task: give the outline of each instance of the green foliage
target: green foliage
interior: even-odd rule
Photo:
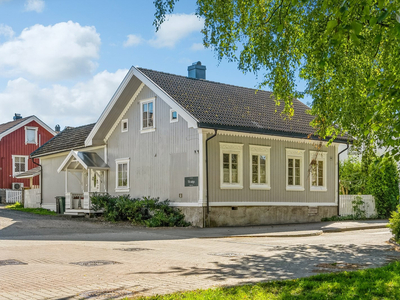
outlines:
[[[130,198],[129,195],[116,196],[114,197],[108,194],[95,194],[91,197],[92,209],[95,210],[103,209],[103,215],[106,220],[114,222],[119,221],[129,221],[135,224],[145,225],[149,227],[154,227],[167,226],[171,227],[176,226],[181,227],[188,226],[191,224],[184,220],[184,216],[178,208],[171,207],[168,200],[163,201],[159,201],[159,198],[152,198],[148,197],[138,198]]]
[[[397,165],[393,158],[389,156],[377,157],[373,155],[367,160],[366,158],[363,162],[365,166],[367,161],[371,161],[367,167],[362,167],[362,163],[356,159],[351,157],[343,162],[340,162],[340,194],[350,194],[354,195],[361,194],[369,194],[374,196],[377,213],[379,218],[388,218],[399,202],[399,183]]]
[[[340,186],[340,194],[346,194],[353,195],[362,194],[365,187],[365,177],[362,176],[361,167],[361,162],[355,157],[350,156],[348,159],[339,162]]]
[[[395,209],[399,202],[399,176],[396,164],[392,157],[382,157],[384,158],[378,157],[369,165],[369,174],[366,186],[366,192],[374,196],[378,216],[382,218],[388,218]]]
[[[44,215],[57,215],[57,213],[46,209],[40,208],[24,208],[24,205],[18,202],[17,202],[14,204],[6,206],[7,209],[9,209],[26,212],[35,214]]]
[[[356,199],[352,201],[354,214],[355,219],[366,219],[366,213],[364,209],[362,207],[364,204],[364,202],[360,196],[356,196],[355,198]]]
[[[324,0],[231,0],[197,0],[197,15],[204,19],[203,44],[215,51],[218,59],[226,59],[237,64],[239,69],[245,72],[254,72],[261,78],[260,87],[269,86],[272,90],[277,103],[284,102],[283,112],[291,116],[294,112],[292,103],[294,97],[302,97],[303,93],[298,91],[295,83],[297,74],[307,83],[305,93],[313,98],[311,113],[316,116],[313,123],[321,137],[337,136],[347,132],[359,143],[370,144],[371,139],[381,146],[390,146],[396,158],[400,158],[399,148],[400,144],[400,82],[399,77],[400,55],[400,0],[360,1]],[[165,14],[172,13],[177,0],[155,0],[156,13],[154,24],[158,30],[165,18]]]
[[[140,297],[135,299],[161,300],[184,299],[190,300],[217,299],[229,300],[240,299],[269,300],[296,299],[300,300],[323,299],[341,300],[360,299],[372,300],[379,299],[400,299],[400,262],[394,262],[384,267],[350,272],[345,272],[317,275],[312,277],[281,281],[273,281],[248,285],[243,285],[228,287],[211,288],[206,290],[199,290],[147,297]]]
[[[391,230],[395,240],[398,243],[400,243],[400,205],[398,205],[397,208],[397,210],[392,212],[391,217],[390,219],[389,217],[389,222],[388,226]]]

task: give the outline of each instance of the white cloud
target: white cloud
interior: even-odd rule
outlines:
[[[205,49],[204,45],[201,43],[194,43],[191,47],[192,50],[195,51],[200,51]]]
[[[2,24],[0,24],[0,35],[6,36],[6,37],[10,38],[14,36],[14,32],[12,28],[10,26]]]
[[[142,36],[136,35],[131,34],[127,36],[127,40],[123,43],[124,47],[136,46],[142,43],[143,41],[144,40],[140,37]]]
[[[42,0],[26,0],[25,3],[25,11],[35,11],[39,13],[43,11],[45,4],[46,3]]]
[[[181,40],[188,36],[194,32],[199,32],[203,28],[204,24],[204,20],[199,18],[193,14],[172,14],[168,15],[166,20],[161,26],[159,30],[155,34],[155,39],[150,40],[149,42],[153,47],[160,48],[167,47],[172,48]]]
[[[21,77],[17,79],[8,81],[7,87],[0,95],[0,101],[2,108],[0,111],[0,123],[11,121],[14,113],[21,113],[23,117],[31,115],[35,115],[53,128],[55,124],[60,124],[62,129],[66,126],[77,126],[86,124],[97,121],[99,117],[126,74],[128,70],[119,70],[114,73],[104,71],[97,74],[91,79],[85,82],[81,82],[75,85],[71,88],[61,85],[55,84],[47,88],[42,88],[35,84]]]
[[[69,21],[58,23],[52,26],[35,25],[29,28],[24,29],[21,34],[17,37],[0,45],[0,73],[4,76],[21,76],[25,77],[33,76],[38,79],[57,80],[68,79],[89,74],[94,71],[97,65],[94,60],[99,57],[100,37],[94,26],[81,26],[80,24]]]

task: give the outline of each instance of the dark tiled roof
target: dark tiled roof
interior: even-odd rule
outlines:
[[[142,68],[138,68],[141,72],[168,94],[200,123],[200,127],[207,128],[216,128],[249,132],[303,137],[307,135],[315,133],[316,130],[309,125],[314,117],[306,113],[310,108],[295,98],[293,102],[294,110],[294,116],[289,120],[284,118],[281,114],[283,103],[277,107],[274,101],[271,97],[272,93],[265,91],[241,87],[204,80],[185,77],[151,70]]]
[[[35,151],[31,153],[31,157],[37,157],[50,154],[62,152],[84,147],[85,143],[85,140],[96,123],[90,124],[74,128],[72,127],[67,127],[57,135],[44,144]]]
[[[34,116],[29,116],[24,118],[23,118],[12,121],[6,123],[0,124],[0,134],[8,130],[22,122]]]

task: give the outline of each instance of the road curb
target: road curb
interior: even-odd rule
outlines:
[[[219,236],[211,237],[213,236],[203,237],[197,237],[200,239],[210,239],[245,238],[259,238],[263,237],[278,238],[301,237],[306,237],[317,236],[328,233],[333,233],[350,231],[354,231],[372,229],[382,229],[387,228],[386,224],[382,224],[378,225],[362,226],[357,227],[341,228],[333,228],[329,229],[315,230],[311,232],[303,233],[299,233],[297,234],[293,232],[280,233],[260,234],[239,235],[225,236]]]
[[[325,233],[333,233],[337,232],[354,231],[360,230],[375,229],[380,229],[387,228],[387,226],[386,224],[382,224],[380,225],[362,226],[358,227],[348,228],[339,228],[323,229],[322,231]]]

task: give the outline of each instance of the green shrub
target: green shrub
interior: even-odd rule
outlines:
[[[395,240],[398,243],[400,243],[400,205],[398,205],[397,208],[397,210],[392,212],[391,217],[389,220],[389,222],[388,226],[391,230]]]
[[[395,209],[399,202],[399,183],[397,165],[393,158],[384,156],[383,158],[378,157],[370,164],[368,180],[366,186],[366,193],[373,195],[375,199],[375,203],[377,211],[379,217],[384,218],[388,218]]]
[[[148,197],[138,198],[131,198],[127,195],[117,196],[113,197],[108,194],[95,194],[91,197],[92,209],[97,210],[103,209],[103,215],[106,220],[114,222],[119,221],[129,221],[135,224],[144,225],[150,227],[156,227],[167,226],[171,227],[176,226],[181,227],[188,226],[191,224],[184,220],[184,216],[178,208],[171,207],[168,200],[163,201],[159,201],[159,198],[152,198]]]

